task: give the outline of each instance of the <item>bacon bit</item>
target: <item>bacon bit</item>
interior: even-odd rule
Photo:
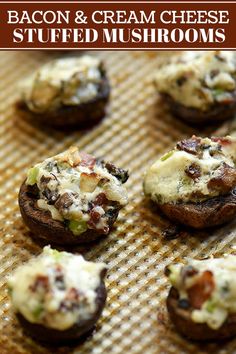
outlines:
[[[191,154],[196,155],[198,154],[199,148],[201,144],[201,139],[195,136],[192,136],[192,138],[183,140],[179,142],[178,142],[176,146],[178,150],[183,151],[185,151]]]
[[[86,167],[93,168],[96,162],[96,158],[93,156],[84,152],[80,152],[80,154],[81,160],[80,165]]]
[[[214,142],[216,142],[223,146],[229,145],[232,144],[231,140],[229,138],[223,137],[211,137],[211,140]]]
[[[93,208],[90,212],[90,216],[92,223],[93,224],[97,224],[100,220],[101,216],[99,212],[98,212],[94,209]]]
[[[75,287],[74,289],[73,287],[69,289],[65,298],[66,300],[73,301],[78,301],[80,296],[79,292]]]
[[[225,163],[223,163],[223,164],[220,175],[210,180],[207,185],[209,189],[214,190],[220,191],[222,193],[227,193],[233,189],[236,185],[236,169],[230,166]]]
[[[63,311],[64,310],[69,311],[67,310],[72,310],[78,307],[79,306],[79,302],[81,302],[81,294],[77,289],[72,287],[72,288],[69,289],[64,300],[60,303],[60,307],[59,309]]]
[[[188,176],[194,180],[200,177],[201,175],[201,171],[200,166],[198,166],[198,165],[194,163],[189,166],[189,167],[185,169],[185,172],[187,175]]]
[[[187,290],[188,297],[190,302],[191,306],[196,309],[201,309],[203,303],[207,301],[211,295],[215,287],[214,278],[213,273],[210,271],[204,271],[195,284]]]
[[[109,226],[104,225],[104,226],[99,228],[98,226],[99,222],[101,219],[101,215],[97,212],[94,210],[93,209],[90,213],[90,221],[89,219],[88,224],[91,228],[101,232],[106,235],[107,234],[110,232]]]
[[[80,187],[81,191],[86,192],[92,193],[94,191],[97,186],[100,179],[100,178],[97,174],[93,172],[94,173],[81,173],[80,178]]]
[[[105,194],[106,193],[102,193],[98,194],[93,203],[93,205],[98,206],[103,206],[108,204],[108,200]]]
[[[99,213],[94,209],[93,208],[90,212],[90,218],[88,222],[88,225],[93,229],[98,230],[97,225],[101,219],[101,217],[100,213]]]
[[[29,288],[32,292],[36,292],[39,288],[45,289],[43,290],[48,291],[49,289],[49,280],[48,276],[40,275],[39,274],[36,278],[36,279],[33,285],[32,284]]]
[[[220,99],[221,104],[222,103],[225,104],[229,104],[233,102],[234,102],[234,97],[232,93],[231,95],[229,94],[224,96]]]
[[[101,219],[101,215],[98,213],[94,207],[99,206],[101,206],[104,210],[104,208],[108,203],[109,202],[105,194],[106,193],[102,193],[98,194],[94,201],[93,201],[91,210],[90,211],[90,220],[88,221],[88,225],[93,229],[101,231],[104,234],[108,234],[109,232],[109,227],[107,226],[103,226],[102,228],[98,228],[97,225]],[[109,216],[107,215],[103,215],[108,219],[109,219]]]

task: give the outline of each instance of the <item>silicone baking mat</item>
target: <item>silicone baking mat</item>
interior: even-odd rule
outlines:
[[[173,330],[168,320],[165,307],[165,300],[169,286],[163,274],[164,267],[187,256],[198,257],[234,252],[235,231],[233,223],[215,231],[192,233],[183,232],[178,238],[167,240],[162,233],[168,224],[142,195],[142,180],[145,169],[154,161],[157,156],[174,145],[176,141],[192,134],[210,134],[215,130],[228,133],[232,128],[232,124],[227,123],[220,127],[212,127],[207,130],[199,130],[189,127],[173,118],[158,97],[153,84],[153,76],[158,67],[166,61],[169,56],[179,54],[168,52],[93,52],[104,60],[112,86],[112,94],[106,118],[95,127],[87,131],[66,133],[38,128],[24,121],[18,114],[14,107],[14,103],[18,96],[18,83],[42,63],[59,56],[78,55],[74,52],[0,52],[0,239],[0,354],[21,354],[59,354],[71,353],[92,354],[145,353],[149,354],[192,353],[208,353],[221,354],[236,353],[236,340],[221,344],[196,345],[183,339]],[[25,335],[17,322],[11,309],[6,287],[7,277],[15,267],[41,251],[41,247],[32,241],[27,230],[22,221],[17,202],[17,193],[28,167],[45,158],[64,150],[74,143],[87,152],[104,157],[121,167],[130,169],[130,178],[127,184],[129,194],[129,204],[121,212],[114,231],[106,238],[94,245],[81,249],[74,249],[73,252],[82,252],[88,260],[105,261],[110,268],[107,279],[108,299],[106,307],[94,333],[83,343],[68,347],[57,348],[38,344]]]

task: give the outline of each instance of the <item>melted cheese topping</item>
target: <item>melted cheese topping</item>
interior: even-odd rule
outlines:
[[[23,85],[23,99],[26,103],[29,109],[34,112],[39,113],[59,108],[64,105],[67,106],[72,106],[87,102],[96,97],[102,78],[101,69],[101,63],[96,57],[84,56],[83,57],[69,58],[65,58],[53,61],[45,65],[33,74]]]
[[[170,266],[169,268],[170,272],[169,279],[171,283],[178,291],[180,295],[180,299],[188,299],[187,290],[197,283],[198,279],[200,278],[204,271],[208,271],[212,272],[214,281],[214,289],[210,296],[202,305],[200,309],[194,309],[191,314],[191,317],[194,322],[201,323],[206,323],[210,328],[215,329],[220,328],[227,318],[229,314],[236,314],[236,256],[230,255],[224,258],[201,260],[189,260],[186,266],[179,264]],[[198,273],[192,276],[186,276],[183,278],[186,267],[192,267],[198,271]]]
[[[53,219],[61,221],[65,220],[70,221],[76,221],[80,223],[79,228],[81,231],[85,232],[87,228],[94,228],[98,230],[106,230],[109,226],[108,214],[114,209],[114,202],[122,206],[126,205],[128,200],[127,193],[121,182],[114,176],[100,163],[91,155],[87,155],[83,161],[83,155],[80,155],[77,147],[71,147],[70,149],[56,156],[49,158],[30,169],[26,183],[30,185],[37,184],[39,191],[39,198],[37,202],[39,208],[49,211]],[[73,223],[71,231],[73,232]]]
[[[201,144],[207,147],[203,149],[201,156],[192,154],[188,152],[179,150],[176,148],[159,159],[150,167],[146,173],[144,180],[144,191],[147,196],[151,197],[152,200],[160,204],[171,202],[186,201],[202,201],[221,194],[220,189],[213,189],[209,188],[208,183],[211,179],[219,177],[222,171],[223,162],[232,167],[235,167],[236,138],[227,137],[230,143],[226,146],[222,146],[218,143],[206,138],[201,140]],[[191,166],[197,166],[200,172],[200,176],[194,179],[189,176],[186,172]]]
[[[205,51],[199,52],[187,51],[177,58],[174,58],[172,62],[161,68],[156,74],[155,79],[155,83],[158,91],[169,95],[177,102],[185,106],[202,110],[206,110],[217,101],[218,103],[232,101],[232,93],[235,89],[236,85],[236,66],[235,53],[232,51]]]
[[[106,269],[106,265],[102,263],[96,263],[85,261],[81,255],[74,255],[70,253],[55,251],[48,246],[43,249],[41,254],[15,270],[8,282],[13,305],[16,312],[20,312],[29,322],[40,324],[58,330],[66,330],[82,320],[89,320],[97,310],[96,300],[97,295],[96,291],[101,282],[101,272]]]

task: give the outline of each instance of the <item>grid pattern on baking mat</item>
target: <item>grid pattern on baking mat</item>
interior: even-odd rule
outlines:
[[[186,341],[175,333],[168,321],[165,308],[165,299],[168,289],[168,285],[162,271],[166,265],[187,256],[198,257],[234,252],[235,225],[231,224],[208,234],[204,233],[184,234],[177,239],[167,240],[162,236],[162,231],[168,224],[142,195],[142,176],[145,170],[157,156],[170,148],[177,140],[194,134],[210,134],[216,127],[201,132],[178,121],[171,116],[156,95],[152,81],[155,70],[167,60],[168,56],[177,54],[168,52],[99,52],[93,53],[104,60],[112,85],[112,93],[107,116],[100,124],[88,131],[67,133],[38,128],[19,117],[13,105],[18,96],[18,83],[40,65],[52,58],[60,56],[77,55],[76,53],[40,52],[0,52],[0,225],[1,236],[0,241],[0,353],[18,354],[85,353],[99,354],[140,353],[154,354],[187,353],[208,353],[227,354],[236,352],[236,341],[220,344],[197,345]],[[107,305],[93,335],[83,343],[69,347],[53,348],[38,344],[25,335],[17,322],[11,309],[6,287],[7,276],[14,268],[34,255],[40,252],[40,246],[33,242],[29,236],[29,232],[22,222],[17,203],[17,194],[21,183],[29,166],[74,144],[88,152],[105,158],[130,171],[130,178],[127,184],[130,202],[121,212],[114,231],[106,238],[91,247],[74,249],[73,252],[82,252],[88,260],[105,261],[110,266],[107,279],[108,299]],[[218,130],[230,132],[230,126],[226,124]]]

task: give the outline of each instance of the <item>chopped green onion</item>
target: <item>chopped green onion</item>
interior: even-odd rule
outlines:
[[[174,151],[175,150],[172,150],[170,151],[161,157],[161,161],[165,161],[166,160],[173,155]]]
[[[69,222],[69,228],[72,232],[76,236],[81,234],[86,231],[88,227],[87,226],[87,222],[83,220],[78,221],[76,220],[72,220],[70,221]]]
[[[33,311],[32,313],[35,318],[38,319],[43,311],[43,307],[42,304],[39,304]]]
[[[58,260],[57,261],[61,258],[61,252],[58,251],[54,249],[52,250],[51,251],[52,256],[56,259],[54,260]]]
[[[28,170],[26,184],[29,185],[33,185],[37,182],[37,178],[39,171],[38,167],[33,167]]]
[[[193,181],[191,178],[186,176],[187,177],[182,178],[181,181],[181,186],[182,186],[186,187],[191,185]]]
[[[213,89],[212,92],[213,96],[215,97],[219,96],[223,94],[225,94],[225,90],[224,89],[216,88],[218,89]]]
[[[213,313],[215,309],[215,303],[214,305],[213,301],[208,301],[206,305],[206,309],[209,313]]]

